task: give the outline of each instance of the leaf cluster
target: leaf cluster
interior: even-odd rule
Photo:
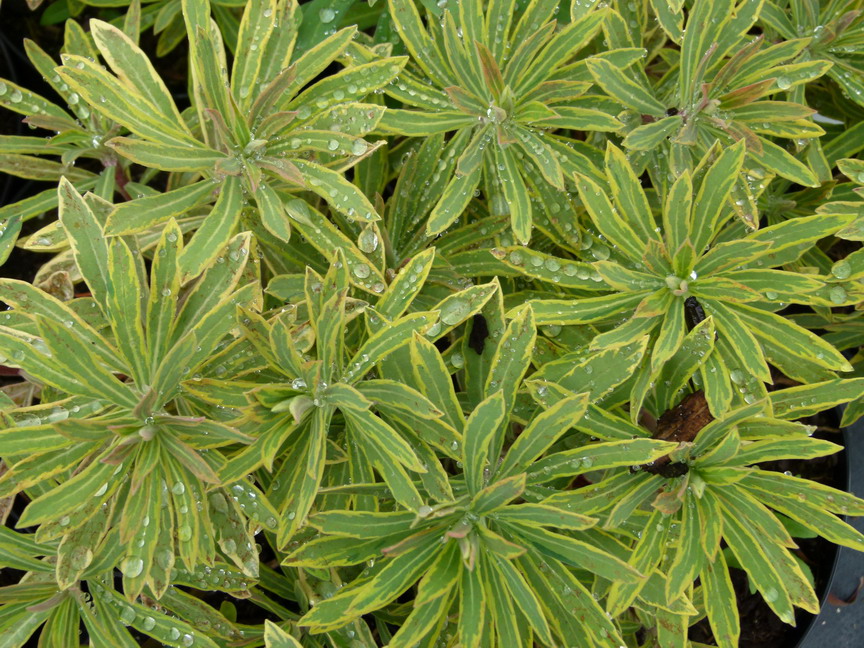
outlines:
[[[0,135],[0,171],[53,186],[0,209],[0,262],[17,264],[20,250],[46,255],[31,281],[0,278],[0,363],[9,379],[0,389],[0,565],[16,574],[0,587],[0,646],[77,646],[260,646],[282,648],[578,646],[582,648],[688,647],[688,628],[706,618],[718,647],[735,648],[742,633],[731,576],[740,569],[774,614],[793,625],[797,608],[816,613],[820,602],[797,539],[816,537],[861,551],[864,538],[847,520],[864,512],[864,500],[797,474],[804,464],[842,451],[825,431],[831,410],[844,403],[843,426],[864,415],[864,186],[860,1],[744,0],[611,2],[539,0],[349,0],[155,1],[87,0],[86,24],[67,19],[59,62],[30,40],[26,53],[55,96],[50,99],[0,79],[0,105],[22,115],[41,136]],[[170,57],[185,57],[186,93],[171,80]]]

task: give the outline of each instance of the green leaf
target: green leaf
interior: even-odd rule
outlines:
[[[400,270],[380,298],[376,306],[377,310],[387,317],[393,319],[403,314],[424,285],[431,269],[436,255],[436,250],[433,246],[410,258]]]
[[[287,105],[286,110],[298,110],[303,106],[314,106],[319,110],[341,103],[358,100],[390,83],[401,71],[407,61],[406,57],[383,58],[367,63],[362,63],[346,68],[319,81],[304,91]]]
[[[380,294],[386,286],[384,276],[380,271],[349,237],[344,234],[333,222],[318,211],[310,207],[300,200],[294,200],[286,204],[287,212],[292,218],[293,225],[309,240],[312,245],[333,262],[337,261],[336,250],[341,251],[350,271],[348,276],[352,284],[372,294]]]
[[[124,235],[142,231],[171,219],[180,217],[193,208],[207,201],[214,190],[213,183],[207,179],[160,194],[136,199],[116,206],[109,215],[105,227],[105,235]]]
[[[476,117],[457,111],[420,112],[412,110],[388,109],[383,114],[378,124],[378,129],[387,134],[401,135],[413,137],[426,136],[470,127],[476,124]]]
[[[569,511],[561,507],[546,504],[520,504],[508,506],[495,512],[494,518],[514,523],[537,527],[549,526],[561,529],[576,530],[583,530],[596,524],[597,519]]]
[[[640,578],[639,572],[625,562],[606,552],[586,542],[561,534],[552,532],[542,529],[525,526],[514,527],[509,525],[514,535],[522,541],[530,543],[540,552],[575,567],[588,570],[612,581],[635,582]]]
[[[570,60],[578,50],[585,46],[599,30],[607,13],[600,11],[594,11],[567,24],[556,33],[548,42],[543,49],[514,81],[514,91],[519,94],[532,90],[549,77],[555,69]]]
[[[495,474],[501,477],[526,470],[551,446],[584,415],[588,404],[588,394],[575,394],[560,400],[534,418],[518,437],[508,451]]]
[[[14,216],[9,219],[2,222],[2,227],[0,227],[0,266],[8,260],[9,256],[13,250],[22,226],[22,218],[19,216]]]
[[[342,511],[337,510],[320,512],[309,519],[309,523],[324,533],[330,535],[337,535],[361,539],[368,536],[381,537],[390,536],[405,531],[410,531],[412,523],[416,516],[409,512]]]
[[[23,648],[36,630],[44,623],[47,617],[51,614],[51,610],[28,611],[27,606],[30,601],[25,601],[20,604],[20,611],[12,604],[7,607],[4,620],[3,633],[4,645],[10,648]],[[20,612],[19,614],[12,616],[16,612]]]
[[[631,294],[615,294],[584,298],[578,300],[568,299],[533,299],[528,302],[534,312],[536,325],[569,325],[584,324],[606,320],[633,310],[645,297],[649,293],[645,291]]]
[[[537,335],[533,312],[530,306],[522,309],[507,326],[502,336],[502,341],[492,357],[484,388],[484,395],[487,397],[499,390],[503,394],[506,414],[510,412],[515,404],[517,391],[529,367]],[[501,427],[491,447],[492,456],[499,456],[502,447],[504,431]]]
[[[415,602],[414,609],[407,619],[403,622],[388,644],[392,648],[410,648],[425,637],[434,626],[445,616],[451,602],[451,597],[448,593],[423,602]],[[458,578],[459,572],[457,571],[454,576]]]
[[[66,165],[54,161],[26,155],[0,154],[0,171],[22,178],[35,180],[57,182],[62,177],[66,177],[71,181],[79,181],[89,179],[93,177],[89,172],[79,169],[70,168]]]
[[[417,472],[427,472],[408,443],[390,426],[367,409],[341,407],[341,411],[357,433],[363,436],[373,443],[385,454],[393,460],[401,464],[410,470]]]
[[[116,466],[95,461],[73,477],[65,481],[57,487],[41,495],[30,502],[22,514],[16,526],[20,528],[41,524],[50,521],[59,519],[75,510],[84,502],[90,501],[103,484],[109,481]]]
[[[491,444],[497,431],[503,422],[506,412],[503,392],[499,391],[493,393],[476,406],[467,420],[464,433],[463,458],[465,477],[470,493],[475,494],[485,485],[484,470],[489,462]]]
[[[864,378],[853,378],[849,379],[838,379],[807,385],[803,385],[776,391],[772,391],[769,395],[775,416],[787,420],[794,420],[815,414],[859,397],[864,386]]]
[[[434,404],[418,391],[398,381],[385,379],[362,380],[357,386],[358,392],[373,402],[386,405],[394,409],[411,413],[421,418],[435,419],[441,416],[442,412],[436,408]]]
[[[409,350],[415,387],[420,391],[438,408],[443,412],[443,417],[455,430],[461,430],[464,424],[465,419],[455,391],[452,379],[437,348],[430,342],[419,334],[415,334],[411,341]]]
[[[294,97],[297,91],[306,86],[323,72],[345,49],[357,32],[356,24],[337,31],[329,30],[330,34],[318,43],[308,49],[290,66],[275,75],[284,65],[278,58],[290,54],[290,47],[274,52],[274,56],[264,58],[262,64],[270,66],[271,74],[264,79],[273,76],[273,80],[255,101],[252,112],[256,119],[271,112],[286,110],[289,103]],[[280,33],[284,32],[289,38],[294,29],[276,30],[277,37],[270,42],[278,46]],[[292,15],[282,18],[290,25],[300,17]]]
[[[188,293],[176,317],[171,340],[172,344],[178,342],[183,336],[197,327],[213,313],[224,306],[224,300],[229,297],[234,290],[245,269],[250,255],[251,235],[247,232],[235,235],[223,250],[222,261],[218,258],[214,260]],[[212,330],[201,330],[204,335],[211,334]],[[221,329],[226,332],[230,326]]]
[[[557,560],[548,563],[549,569],[541,569],[541,565],[549,559],[534,552],[529,552],[527,556],[519,559],[520,567],[535,591],[543,593],[542,601],[548,610],[547,619],[556,626],[557,633],[564,637],[585,636],[601,645],[611,642],[620,646],[624,644],[617,627],[593,597],[591,593],[573,573]]]
[[[72,530],[63,537],[57,550],[57,562],[55,566],[55,574],[58,586],[64,591],[80,581],[81,576],[90,565],[94,556],[93,548],[98,546],[104,535],[106,526],[109,520],[106,510],[101,510],[79,527]]]
[[[146,333],[151,365],[155,367],[166,352],[177,304],[180,279],[177,262],[182,250],[182,232],[173,219],[165,228],[157,244],[151,271],[151,282],[146,314]]]
[[[225,154],[200,144],[172,145],[161,142],[150,142],[124,137],[115,137],[105,144],[122,156],[140,165],[167,171],[175,171],[205,172],[228,160]]]
[[[656,226],[643,189],[630,163],[624,153],[610,142],[607,146],[605,156],[607,176],[614,201],[619,208],[619,212],[626,223],[644,243],[657,238]]]
[[[0,327],[0,351],[6,359],[5,363],[9,366],[24,368],[36,383],[40,383],[51,386],[71,394],[84,389],[75,377],[71,377],[62,369],[57,367],[51,362],[50,357],[36,350],[32,343],[32,339],[28,340],[22,339],[21,335],[13,334],[4,327]]]
[[[142,95],[156,110],[155,116],[181,131],[189,132],[176,107],[169,91],[154,69],[145,53],[125,34],[115,27],[100,20],[92,20],[90,24],[91,34],[102,56],[122,82]]]
[[[426,75],[442,85],[450,85],[446,62],[441,60],[437,54],[428,33],[423,25],[417,8],[414,2],[410,0],[394,0],[388,4],[392,20],[401,40],[405,44],[413,59]]]
[[[802,253],[812,247],[812,243],[833,233],[852,222],[855,217],[851,215],[826,213],[813,216],[792,218],[768,227],[763,228],[749,235],[748,240],[770,243],[771,247],[758,255],[764,258],[766,265],[777,266],[792,262],[800,257]]]
[[[98,399],[105,399],[119,406],[131,409],[138,403],[132,391],[101,363],[97,355],[91,351],[88,344],[73,334],[68,326],[43,317],[38,319],[38,328],[43,339],[52,351],[52,364],[77,381],[78,385],[74,393]]]
[[[516,156],[510,148],[495,147],[498,177],[501,184],[504,196],[509,207],[511,226],[516,239],[525,245],[531,239],[532,217],[532,210],[526,186],[519,169],[520,165]]]
[[[28,454],[36,454],[62,448],[69,445],[69,440],[57,432],[52,425],[30,425],[11,427],[0,430],[0,444],[5,457]]]
[[[265,620],[264,631],[265,648],[303,648],[297,640],[282,629],[272,621],[268,619],[269,620]]]
[[[143,294],[132,252],[123,240],[118,238],[113,240],[108,249],[108,274],[111,280],[108,285],[106,302],[109,321],[114,332],[119,350],[125,359],[127,366],[131,369],[130,374],[138,385],[149,384],[150,372],[144,328],[143,315]]]
[[[704,558],[700,542],[702,531],[696,502],[692,496],[688,494],[685,498],[681,511],[679,542],[667,574],[665,593],[669,601],[675,600],[683,594],[701,568]]]
[[[664,233],[667,244],[667,248],[673,254],[673,269],[679,277],[688,275],[692,269],[692,257],[688,263],[682,263],[683,258],[681,252],[691,245],[690,238],[690,231],[693,188],[690,173],[683,173],[670,188],[664,207],[663,216]]]
[[[190,71],[198,88],[197,92],[200,102],[197,106],[200,121],[204,121],[205,110],[211,109],[220,114],[235,135],[240,135],[238,115],[231,101],[223,41],[220,32],[210,18],[210,8],[208,3],[197,0],[183,0],[183,13],[189,44]]]
[[[716,234],[723,217],[727,215],[730,192],[740,172],[744,160],[745,148],[744,139],[724,149],[705,173],[693,204],[690,238],[696,251],[702,251]]]
[[[703,586],[708,619],[715,638],[720,648],[737,648],[740,635],[740,623],[737,611],[736,596],[731,581],[727,565],[722,552],[718,552],[713,560],[706,560],[700,574],[700,580]]]
[[[784,547],[775,544],[760,534],[759,521],[742,520],[734,511],[729,511],[727,503],[721,502],[724,512],[724,537],[735,557],[745,570],[750,580],[774,612],[788,623],[794,622],[794,614],[792,596],[794,584],[794,574],[786,572],[789,562],[776,559],[784,554],[789,558]]]
[[[112,76],[98,64],[82,56],[66,55],[64,59],[64,66],[57,68],[58,75],[78,93],[85,102],[110,120],[123,125],[133,133],[149,141],[160,142],[175,146],[197,145],[196,141],[185,129],[181,121],[176,127],[172,126],[173,118],[168,122],[160,116],[161,110],[135,88]]]
[[[551,631],[540,604],[535,594],[530,588],[521,574],[509,561],[496,558],[492,564],[497,572],[497,588],[498,596],[502,599],[512,598],[512,603],[508,602],[511,607],[515,603],[527,618],[529,623],[541,640],[548,643],[552,642]],[[508,618],[510,623],[515,623],[516,619],[515,614],[509,614]],[[504,632],[499,619],[499,631],[503,636]],[[509,630],[505,636],[514,636]],[[509,598],[505,594],[509,592]]]
[[[628,133],[622,142],[625,147],[631,150],[644,151],[649,151],[656,148],[669,137],[680,130],[683,124],[682,116],[674,115],[639,126]],[[659,0],[660,3],[666,0]]]
[[[324,631],[338,627],[353,619],[378,608],[393,600],[408,588],[423,571],[429,567],[440,550],[440,544],[436,535],[427,533],[424,537],[420,538],[412,551],[402,553],[390,560],[387,565],[370,580],[361,586],[349,589],[319,603],[299,621],[300,625],[311,627],[317,631]]]
[[[762,349],[753,333],[732,308],[718,301],[710,300],[703,300],[703,305],[707,313],[713,317],[719,334],[723,336],[734,354],[732,360],[737,366],[729,366],[730,371],[741,370],[765,382],[771,382],[770,372],[764,357]]]
[[[607,287],[594,271],[594,267],[590,264],[550,255],[540,251],[521,246],[511,246],[502,248],[494,248],[489,252],[497,259],[526,277],[559,285],[563,287],[592,291],[606,290]]]
[[[43,317],[58,322],[62,322],[90,345],[90,350],[100,358],[102,362],[112,368],[119,369],[122,365],[115,352],[107,343],[80,314],[50,294],[42,291],[28,283],[12,279],[0,279],[0,298],[10,306],[33,317]]]
[[[182,251],[179,258],[179,265],[181,273],[184,278],[194,277],[202,272],[228,243],[239,219],[242,208],[242,186],[239,178],[227,177],[222,183],[216,203]]]
[[[122,564],[124,575],[124,592],[128,595],[136,595],[141,592],[150,573],[152,563],[158,549],[161,515],[162,481],[151,473],[144,481],[137,496],[128,498],[124,507],[121,523],[121,540],[127,547],[126,555]],[[155,454],[159,454],[158,445],[150,450]]]
[[[531,160],[549,184],[559,189],[563,189],[564,183],[561,166],[554,152],[549,148],[541,137],[528,128],[516,128],[517,141],[524,154]]]
[[[640,463],[653,461],[667,454],[674,449],[674,445],[667,442],[641,438],[632,438],[628,436],[626,440],[597,443],[584,447],[558,452],[542,459],[531,466],[528,475],[529,484],[544,483],[560,477],[572,477],[595,470],[604,470],[609,468],[639,465]],[[576,424],[588,433],[594,432],[593,426]],[[627,422],[618,418],[622,429],[626,429]]]
[[[298,168],[303,175],[310,190],[319,195],[341,214],[353,220],[374,221],[379,219],[374,207],[356,186],[349,182],[340,174],[316,163],[299,159],[292,159],[292,163]]]
[[[61,179],[58,189],[59,217],[71,245],[76,263],[94,298],[104,307],[107,294],[108,276],[108,245],[102,233],[101,224],[76,189],[68,180]]]
[[[29,116],[34,115],[40,115],[50,117],[67,124],[71,128],[76,129],[75,123],[66,111],[35,93],[10,81],[4,79],[3,83],[6,90],[0,97],[0,105],[15,112]]]
[[[415,330],[422,332],[438,318],[434,312],[420,312],[403,316],[375,333],[364,342],[349,363],[350,368],[343,377],[343,382],[354,382],[365,376],[375,364],[394,351],[409,343]]]
[[[309,423],[309,430],[296,449],[302,453],[297,457],[298,463],[291,473],[285,490],[290,494],[282,508],[284,512],[280,519],[279,538],[280,545],[284,545],[294,534],[306,518],[316,495],[323,473],[328,422],[325,413],[320,409],[316,409]]]
[[[576,183],[582,202],[595,225],[609,241],[620,248],[622,252],[632,259],[640,262],[648,241],[641,238],[613,207],[611,202],[605,192],[592,180],[585,176],[579,175],[576,179]]]
[[[766,439],[754,441],[741,448],[731,461],[740,465],[757,464],[762,462],[788,458],[803,459],[809,459],[833,454],[842,450],[842,446],[826,441],[807,437],[798,439]]]
[[[662,558],[671,520],[669,516],[655,509],[648,518],[630,557],[629,564],[642,573],[651,574]],[[634,583],[614,583],[610,589],[607,604],[607,611],[613,615],[619,615],[625,611],[642,591],[648,580],[647,578],[640,582]]]
[[[424,501],[417,489],[413,479],[399,462],[394,461],[391,455],[386,452],[376,443],[370,440],[360,430],[354,437],[362,450],[363,455],[370,466],[382,476],[393,499],[403,507],[416,512],[424,505]]]
[[[738,423],[754,416],[758,416],[764,412],[764,403],[754,403],[735,409],[726,411],[720,416],[700,429],[695,439],[694,452],[697,456],[707,452],[713,447],[722,441]]]
[[[432,236],[440,233],[452,225],[464,211],[473,197],[474,193],[480,182],[482,166],[478,165],[470,173],[463,175],[456,174],[450,179],[439,200],[431,212],[427,221],[426,230],[427,236]]]
[[[790,355],[813,362],[830,370],[851,371],[852,367],[841,353],[830,344],[815,334],[795,324],[788,319],[774,313],[736,303],[732,308],[738,316],[753,332],[755,336],[773,342]]]
[[[673,302],[672,306],[666,312],[651,354],[651,364],[652,372],[658,371],[669,359],[673,357],[681,345],[686,334],[685,321],[685,308],[683,304]]]
[[[815,187],[819,186],[819,181],[810,169],[791,155],[788,151],[764,138],[760,137],[761,151],[747,151],[751,156],[771,171],[786,179],[804,186]]]
[[[633,375],[634,371],[641,361],[646,349],[647,337],[643,337],[637,341],[624,346],[590,354],[587,358],[579,357],[574,364],[574,357],[566,355],[558,361],[548,363],[532,376],[533,380],[548,380],[574,392],[588,392],[593,400],[601,399]],[[550,389],[549,400],[559,397]],[[546,399],[545,395],[539,399],[543,403]],[[537,393],[542,390],[538,386]]]
[[[666,108],[653,96],[651,92],[632,80],[620,69],[607,60],[600,58],[592,58],[587,60],[588,68],[595,82],[608,94],[622,104],[641,113],[655,117],[660,117],[664,115]]]
[[[758,241],[743,239],[739,239],[731,241],[725,241],[714,246],[697,261],[694,269],[698,275],[705,275],[724,271],[764,255],[770,250],[771,244],[767,241]]]
[[[439,339],[454,328],[481,311],[484,307],[500,289],[500,284],[494,280],[486,284],[473,285],[457,292],[451,293],[435,305],[434,309],[440,313],[440,323],[444,326],[434,326],[426,333],[432,339]]]
[[[239,29],[236,52],[231,75],[231,84],[240,108],[247,109],[255,99],[254,87],[262,78],[269,81],[269,77],[261,77],[262,68],[265,64],[270,65],[269,61],[265,61],[265,57],[268,52],[268,42],[278,23],[279,5],[273,0],[246,3]],[[290,18],[284,22],[282,30],[292,32],[285,27],[290,24]],[[290,58],[290,51],[284,55]],[[275,11],[278,16],[273,16]]]
[[[655,382],[655,393],[657,402],[662,410],[670,409],[675,405],[674,401],[677,393],[712,353],[714,346],[714,323],[712,318],[708,317],[694,327],[683,339],[678,349],[665,365],[661,371],[659,378]]]
[[[130,625],[140,632],[153,637],[158,641],[168,646],[179,648],[190,645],[200,646],[204,648],[217,648],[218,644],[208,637],[205,633],[182,620],[154,610],[142,604],[125,600],[112,589],[102,587],[94,583],[94,597],[99,596],[108,608],[109,614],[121,619],[130,619]]]
[[[778,511],[819,535],[837,544],[856,548],[864,545],[864,536],[850,525],[824,510],[816,503],[810,502],[807,498],[780,490],[774,490],[767,484],[759,482],[758,479],[744,479],[741,484],[751,492],[757,499],[773,509]]]
[[[620,130],[622,126],[621,122],[605,112],[598,110],[569,106],[555,106],[556,115],[536,121],[537,125],[574,130],[613,132]]]
[[[526,481],[524,473],[493,482],[476,493],[472,499],[471,508],[477,515],[484,515],[502,508],[524,493]]]
[[[439,598],[449,599],[447,595],[457,582],[461,569],[457,549],[455,543],[449,543],[446,548],[442,551],[436,561],[420,582],[417,597],[415,601],[415,607]]]
[[[712,42],[726,27],[732,15],[732,0],[724,0],[719,2],[699,4],[688,17],[681,48],[680,70],[678,74],[680,102],[687,107],[696,101],[697,90],[701,85]]]

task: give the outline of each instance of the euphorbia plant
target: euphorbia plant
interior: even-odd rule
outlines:
[[[652,348],[634,384],[632,413],[637,414],[649,385],[680,348],[689,328],[707,315],[711,317],[719,336],[712,352],[705,355],[700,374],[712,412],[719,415],[737,398],[750,402],[765,397],[764,382],[771,382],[769,362],[793,378],[808,381],[850,369],[847,360],[826,341],[774,312],[789,302],[825,306],[855,303],[842,285],[829,285],[818,277],[776,269],[797,259],[809,246],[852,222],[852,215],[817,216],[794,219],[731,239],[724,236],[734,212],[731,206],[733,188],[744,158],[743,140],[731,148],[709,151],[692,176],[685,171],[669,189],[659,218],[655,216],[636,175],[623,153],[610,142],[606,154],[606,178],[610,193],[586,177],[576,179],[580,197],[594,226],[613,245],[615,257],[592,264],[613,294],[576,300],[557,299],[532,301],[539,323],[563,325],[614,322],[615,326],[591,340],[591,348],[616,348],[649,334]]]
[[[585,169],[584,156],[569,151],[573,144],[566,138],[552,135],[554,130],[617,131],[622,125],[611,115],[594,107],[590,97],[582,96],[591,85],[585,80],[575,80],[573,66],[565,66],[597,35],[605,14],[574,3],[569,23],[556,32],[556,15],[562,8],[555,2],[534,2],[514,20],[515,0],[493,2],[484,17],[484,4],[478,0],[465,0],[454,11],[445,5],[443,12],[429,9],[430,18],[425,27],[414,3],[409,0],[390,3],[393,22],[419,70],[404,70],[386,92],[416,110],[388,110],[380,126],[385,132],[416,136],[454,131],[461,144],[458,158],[450,160],[445,172],[451,176],[428,220],[426,234],[435,235],[448,227],[462,214],[481,182],[495,213],[509,214],[514,235],[522,244],[530,241],[532,220],[529,185],[542,177],[535,191],[564,190],[564,174]],[[423,75],[432,80],[432,88],[418,76]],[[525,167],[534,167],[539,174],[528,174]]]
[[[746,623],[731,582],[741,576],[782,621],[794,622],[795,607],[815,612],[820,594],[809,581],[807,535],[859,550],[864,538],[842,517],[864,513],[862,499],[804,477],[808,464],[834,454],[832,408],[849,402],[841,423],[852,424],[862,411],[861,328],[864,144],[855,87],[859,4],[713,0],[610,4],[548,0],[382,0],[105,2],[93,0],[79,22],[67,21],[58,68],[50,46],[26,45],[32,61],[69,110],[20,86],[0,80],[0,100],[39,131],[0,138],[0,168],[54,185],[0,209],[0,259],[11,276],[0,283],[0,520],[0,646],[74,646],[195,646],[476,648],[685,646],[698,622],[720,648],[736,648]]]
[[[176,555],[188,569],[214,561],[216,541],[253,578],[258,572],[244,518],[248,514],[267,527],[275,528],[274,512],[247,500],[256,498],[254,485],[238,484],[245,511],[236,506],[233,493],[211,487],[224,485],[217,474],[224,462],[215,448],[254,440],[224,422],[201,417],[182,395],[180,381],[194,374],[234,327],[236,307],[261,302],[255,275],[246,273],[251,243],[249,235],[238,235],[204,274],[181,292],[179,261],[183,243],[177,223],[167,225],[156,248],[149,285],[145,280],[141,254],[119,238],[103,239],[100,227],[110,206],[92,195],[84,200],[66,180],[60,186],[60,220],[72,244],[78,268],[92,295],[67,305],[21,281],[3,280],[0,289],[3,301],[16,308],[0,330],[0,348],[7,364],[19,367],[42,386],[42,404],[16,414],[16,426],[4,434],[4,457],[9,469],[2,478],[7,496],[41,482],[43,492],[22,512],[21,525],[39,525],[39,540],[58,539],[57,582],[63,589],[71,586],[95,558],[93,549],[108,533],[118,533],[126,594],[133,598],[148,584],[158,595],[167,589]],[[48,481],[69,471],[75,476],[52,487]]]
[[[95,20],[91,27],[97,46],[116,77],[88,58],[67,54],[57,73],[98,111],[128,129],[135,137],[113,138],[108,144],[119,154],[141,165],[166,171],[193,173],[204,177],[174,190],[121,205],[111,214],[105,230],[115,235],[141,231],[207,202],[218,192],[218,199],[182,258],[184,272],[194,274],[210,261],[235,230],[245,193],[254,198],[261,224],[276,238],[287,242],[291,229],[278,192],[281,188],[306,189],[323,197],[349,220],[377,220],[372,203],[340,174],[374,147],[361,137],[374,129],[381,116],[381,107],[359,101],[397,76],[405,59],[386,58],[352,67],[310,86],[310,82],[345,51],[356,30],[342,29],[292,61],[298,19],[296,2],[274,2],[248,4],[240,29],[238,49],[229,78],[221,34],[210,21],[207,2],[183,2],[190,45],[191,86],[196,98],[194,114],[181,115],[171,95],[143,52],[117,28]]]

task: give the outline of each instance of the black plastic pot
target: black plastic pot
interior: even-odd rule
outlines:
[[[864,553],[845,547],[839,547],[831,574],[825,591],[822,596],[820,613],[813,617],[809,626],[805,628],[796,648],[858,648],[864,645],[864,594],[856,597],[864,571]],[[847,477],[844,490],[859,497],[864,497],[864,419],[843,430],[843,435],[847,465]],[[864,533],[864,517],[846,517],[846,521],[860,532]],[[836,604],[854,599],[853,603]]]

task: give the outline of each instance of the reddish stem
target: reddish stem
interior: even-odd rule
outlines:
[[[130,195],[126,189],[126,185],[129,181],[121,166],[120,166],[115,163],[115,181],[119,192],[124,199],[128,201],[132,199]]]

